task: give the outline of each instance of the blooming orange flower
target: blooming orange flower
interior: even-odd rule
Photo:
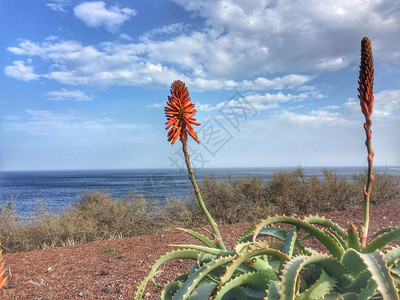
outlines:
[[[7,281],[7,277],[4,277],[5,270],[4,267],[4,263],[2,255],[2,252],[0,248],[0,290],[1,290]],[[1,247],[1,243],[0,245]]]
[[[189,95],[188,90],[184,82],[177,80],[172,83],[170,88],[171,96],[168,96],[168,101],[166,102],[168,106],[164,108],[167,119],[166,126],[167,124],[166,130],[170,129],[169,130],[168,135],[168,141],[172,141],[173,145],[180,136],[181,141],[187,141],[187,133],[198,143],[200,143],[197,134],[192,125],[200,125],[194,117],[195,113],[197,112],[193,103],[192,104]]]
[[[373,108],[374,97],[373,92],[374,70],[371,43],[368,37],[363,37],[361,44],[361,60],[359,76],[359,86],[358,90],[359,94],[358,96],[360,101],[361,109],[367,120],[370,121],[370,115],[372,114]]]

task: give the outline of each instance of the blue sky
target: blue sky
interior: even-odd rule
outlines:
[[[167,143],[163,108],[173,79],[185,80],[198,111],[200,145],[189,141],[194,167],[365,166],[366,162],[362,116],[357,98],[357,86],[361,40],[365,35],[371,39],[375,63],[375,99],[372,131],[376,165],[400,165],[400,2],[396,0],[349,1],[345,0],[303,1],[173,0],[99,1],[50,0],[42,1],[5,0],[0,2],[0,123],[1,128],[0,170],[164,168],[181,166],[180,146]]]

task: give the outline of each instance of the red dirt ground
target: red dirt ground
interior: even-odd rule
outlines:
[[[99,241],[60,248],[54,248],[37,251],[4,255],[5,267],[8,271],[9,279],[6,286],[0,293],[0,299],[122,299],[133,299],[137,286],[147,274],[155,260],[165,253],[175,249],[166,244],[193,243],[199,244],[197,240],[178,230],[173,230],[159,234],[138,236],[124,239]],[[370,235],[382,227],[395,226],[400,226],[400,205],[371,208]],[[220,231],[226,245],[232,247],[237,239],[250,223],[237,224],[220,226]],[[363,215],[362,211],[356,210],[325,213],[323,215],[338,223],[342,226],[346,226],[347,221],[359,222]],[[191,262],[177,262],[165,264],[164,271],[158,282],[162,283],[185,270]],[[149,284],[145,299],[158,299],[158,289]],[[400,240],[396,240],[396,244],[400,244]]]

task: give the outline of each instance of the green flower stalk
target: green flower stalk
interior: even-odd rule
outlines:
[[[193,170],[190,163],[190,156],[187,149],[187,140],[189,135],[198,143],[200,143],[196,132],[193,128],[193,125],[201,125],[195,120],[194,116],[196,112],[194,105],[191,101],[187,88],[184,82],[177,80],[172,83],[170,91],[172,96],[168,96],[167,107],[165,107],[165,113],[167,118],[166,127],[167,131],[169,128],[168,137],[168,141],[170,141],[173,145],[179,137],[182,144],[182,148],[190,179],[194,189],[199,204],[211,227],[214,235],[214,242],[218,245],[220,249],[226,250],[217,225],[207,209],[202,198],[199,188],[195,179]]]
[[[364,37],[361,43],[361,59],[359,77],[359,86],[358,90],[359,94],[358,97],[360,101],[361,110],[365,117],[364,127],[366,135],[366,139],[365,144],[367,148],[368,156],[367,154],[368,170],[366,186],[364,186],[364,215],[363,228],[361,238],[361,247],[365,246],[368,234],[369,220],[369,210],[372,181],[374,180],[373,165],[374,152],[371,145],[372,130],[371,129],[372,122],[370,118],[373,111],[373,104],[374,100],[373,89],[374,74],[373,59],[371,43],[368,37]]]

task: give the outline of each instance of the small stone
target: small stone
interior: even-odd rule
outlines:
[[[110,274],[110,270],[106,268],[102,269],[100,274],[103,275],[109,275]]]
[[[78,294],[79,297],[83,297],[84,295],[84,294],[81,290]]]
[[[106,261],[109,263],[111,263],[115,260],[111,258],[110,258]]]
[[[53,270],[51,266],[47,268],[46,273],[49,273],[53,271]]]
[[[28,283],[31,284],[39,286],[41,284],[39,283],[35,282],[31,280],[29,280]]]
[[[20,286],[17,284],[10,284],[4,287],[6,289],[18,288]]]
[[[103,289],[102,290],[104,293],[109,294],[115,293],[114,292],[114,290],[112,286],[109,285]]]
[[[118,259],[122,259],[122,260],[127,256],[124,254],[121,255],[116,258]]]
[[[147,298],[151,296],[151,293],[147,292],[146,291],[145,297]]]

